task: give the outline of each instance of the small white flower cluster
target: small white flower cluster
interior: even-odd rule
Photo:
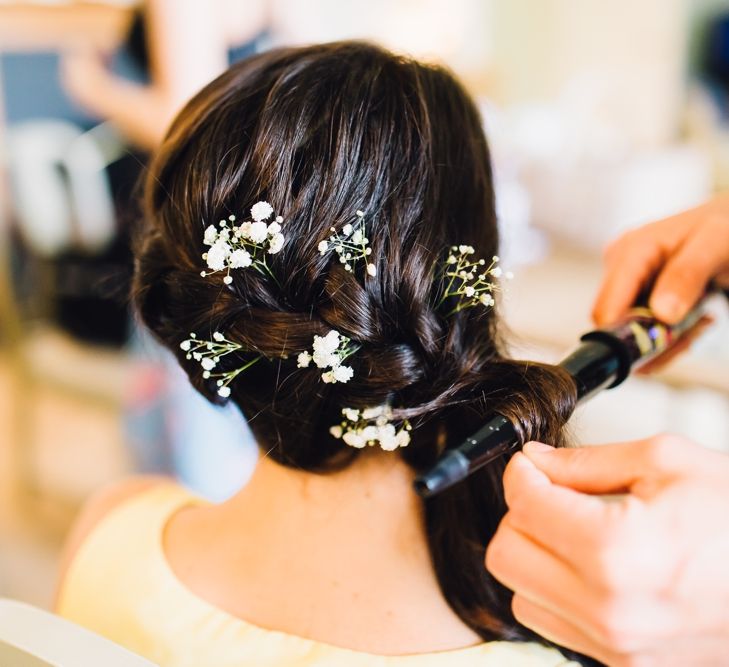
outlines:
[[[451,297],[459,297],[458,303],[448,316],[469,307],[480,305],[491,307],[495,305],[493,294],[501,289],[496,281],[502,276],[510,280],[514,275],[510,272],[503,272],[499,264],[499,256],[493,256],[491,262],[487,265],[485,259],[474,259],[470,257],[476,252],[472,246],[465,245],[451,246],[446,262],[444,275],[446,280],[446,285],[440,300],[439,305]]]
[[[345,224],[340,234],[334,227],[330,227],[331,234],[328,240],[321,241],[318,245],[318,249],[321,255],[325,255],[331,246],[339,257],[339,262],[344,265],[346,271],[353,272],[353,265],[360,259],[365,261],[367,274],[374,277],[376,273],[376,266],[367,260],[373,251],[369,244],[369,239],[365,236],[364,211],[358,210],[356,213],[357,219],[354,224],[350,223]]]
[[[213,340],[209,341],[199,340],[195,333],[190,333],[190,337],[180,343],[180,347],[186,354],[186,358],[198,361],[203,369],[203,379],[217,378],[218,394],[225,398],[229,397],[231,392],[229,385],[238,375],[262,358],[260,355],[238,368],[225,372],[213,373],[222,356],[236,352],[240,352],[243,348],[240,344],[226,339],[224,335],[216,331],[213,335]]]
[[[266,254],[276,254],[281,250],[285,242],[285,238],[281,231],[282,216],[278,216],[270,223],[265,222],[273,215],[273,207],[265,201],[259,201],[251,209],[252,220],[243,222],[239,225],[231,224],[236,221],[236,215],[230,215],[228,220],[220,220],[219,229],[212,224],[205,229],[203,242],[210,249],[202,255],[210,271],[201,271],[201,276],[205,277],[214,273],[225,270],[226,272],[223,282],[228,285],[232,283],[231,269],[253,267],[263,273],[272,275],[266,261]]]
[[[324,336],[314,336],[312,353],[305,351],[298,355],[297,364],[299,368],[307,368],[313,362],[319,369],[328,369],[323,372],[321,378],[326,383],[347,383],[353,376],[353,369],[341,363],[355,351],[356,347],[350,344],[350,339],[342,335],[335,330],[331,330]]]
[[[398,448],[407,446],[410,442],[411,425],[406,419],[398,430],[392,423],[392,409],[387,405],[362,410],[347,408],[342,408],[343,422],[330,428],[330,434],[337,439],[341,439],[349,446],[360,449],[369,446],[379,445],[384,451],[392,451]]]

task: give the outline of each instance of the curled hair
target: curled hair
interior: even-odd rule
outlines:
[[[399,454],[418,472],[479,427],[490,412],[499,411],[515,423],[522,437],[562,444],[562,427],[574,408],[575,388],[569,376],[556,367],[510,360],[501,349],[496,308],[469,308],[447,317],[438,307],[439,269],[451,244],[470,244],[485,258],[497,254],[498,240],[490,159],[478,112],[469,97],[446,70],[397,56],[369,44],[345,42],[271,51],[234,65],[197,95],[177,117],[150,170],[146,185],[146,223],[136,250],[135,301],[144,323],[179,357],[196,389],[216,402],[215,384],[203,378],[199,365],[186,360],[177,347],[190,331],[207,338],[217,329],[251,353],[265,356],[269,363],[257,363],[233,381],[231,397],[249,420],[259,442],[276,461],[314,472],[348,465],[360,453],[328,435],[328,428],[339,421],[341,408],[389,404],[413,425],[412,443]],[[434,568],[446,599],[461,619],[484,639],[542,640],[516,622],[510,608],[511,595],[483,567],[484,550],[505,511],[500,462],[425,504],[425,519]],[[232,285],[200,276],[204,227],[231,214],[239,215],[261,199],[285,216],[286,246],[268,261],[277,282],[254,271],[232,271]],[[378,272],[365,280],[318,252],[317,245],[360,209],[366,212],[367,233]],[[312,338],[333,329],[350,338],[359,350],[346,362],[354,368],[354,378],[345,384],[325,385],[316,372],[296,370],[296,354],[311,347]],[[220,362],[238,364],[245,360],[231,355]]]

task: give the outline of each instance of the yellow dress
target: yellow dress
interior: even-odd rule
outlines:
[[[231,615],[207,602],[188,589],[175,575],[166,561],[162,546],[162,532],[169,518],[183,506],[202,502],[177,485],[163,483],[116,506],[98,525],[80,548],[68,571],[59,596],[58,612],[64,617],[112,640],[164,667],[384,667],[579,667],[556,651],[536,644],[489,642],[464,649],[417,655],[383,656],[354,651],[260,627]]]

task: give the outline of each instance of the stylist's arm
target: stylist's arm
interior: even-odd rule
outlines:
[[[665,435],[642,441],[560,451],[532,442],[510,462],[503,481],[509,509],[489,547],[485,566],[515,593],[513,608],[518,620],[547,638],[596,658],[614,667],[632,666],[649,667],[729,665],[729,456],[709,451],[678,437]],[[660,318],[672,323],[682,318],[703,293],[710,282],[729,288],[729,197],[723,196],[695,209],[630,232],[616,241],[606,252],[606,273],[592,314],[599,325],[608,324],[622,316],[648,282],[655,279],[649,305]],[[625,494],[608,502],[599,496],[605,494]]]

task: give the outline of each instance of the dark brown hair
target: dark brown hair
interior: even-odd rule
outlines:
[[[479,427],[486,415],[495,410],[515,421],[523,438],[562,443],[561,428],[573,410],[575,389],[569,377],[557,368],[507,359],[500,344],[495,308],[474,307],[450,316],[436,305],[442,289],[439,270],[451,244],[470,244],[486,259],[497,253],[498,243],[490,159],[478,112],[464,90],[447,71],[392,54],[369,44],[347,42],[267,52],[235,65],[200,92],[177,117],[152,166],[146,184],[146,223],[136,251],[135,301],[144,322],[179,357],[195,387],[211,401],[219,401],[213,381],[203,379],[199,364],[185,360],[178,344],[192,332],[205,339],[218,329],[243,346],[247,353],[222,359],[232,368],[259,354],[267,357],[234,380],[231,397],[248,419],[261,447],[278,462],[312,471],[329,471],[349,464],[359,453],[328,434],[329,427],[340,421],[341,407],[369,407],[388,403],[414,426],[412,443],[400,454],[418,471]],[[443,593],[454,611],[484,639],[542,640],[516,622],[510,610],[511,594],[484,570],[484,550],[505,511],[501,479],[503,460],[425,504],[425,514],[432,559]],[[276,281],[252,270],[235,270],[230,288],[217,276],[201,278],[204,227],[231,214],[242,215],[258,200],[268,201],[285,219],[286,246],[268,261]],[[313,336],[325,334],[334,328],[360,346],[347,363],[354,368],[354,378],[346,384],[323,384],[316,369],[297,369],[296,354],[311,348]],[[365,212],[376,277],[348,272],[329,255],[321,256],[316,245],[350,221],[358,208]]]

